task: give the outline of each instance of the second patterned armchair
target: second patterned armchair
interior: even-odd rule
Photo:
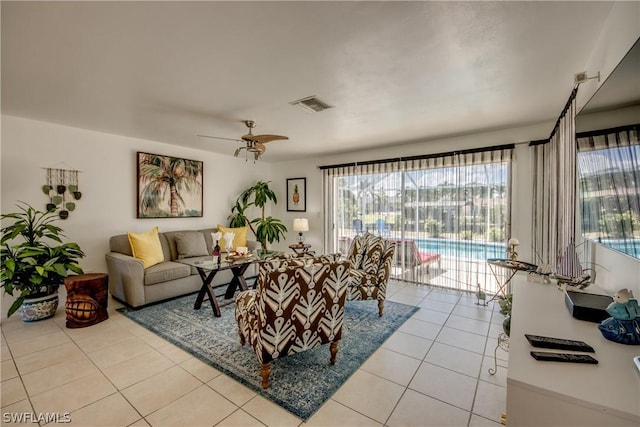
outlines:
[[[341,338],[347,289],[349,278],[349,261],[337,261],[338,257],[324,256],[316,258],[303,257],[275,260],[260,264],[256,289],[242,292],[236,297],[236,306],[235,315],[241,344],[249,343],[255,352],[261,365],[262,387],[266,389],[270,384],[271,364],[272,360],[330,343],[330,362],[335,364],[338,347],[338,343]]]
[[[367,232],[361,236],[356,236],[350,245],[347,257],[351,264],[348,300],[378,300],[379,317],[383,315],[384,303],[386,296],[386,290],[391,271],[394,254],[396,245],[380,237]]]

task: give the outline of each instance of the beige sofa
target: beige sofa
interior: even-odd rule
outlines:
[[[109,277],[109,290],[113,297],[133,307],[137,307],[198,291],[202,285],[202,281],[196,269],[175,261],[179,258],[210,254],[213,243],[211,233],[216,231],[216,227],[211,229],[162,232],[158,233],[165,261],[145,269],[141,261],[133,256],[127,233],[110,237],[110,252],[105,255]],[[231,270],[224,270],[215,275],[213,286],[230,282],[232,275]],[[198,239],[196,243],[187,248],[187,253],[183,242],[188,238],[192,241]],[[258,244],[254,241],[247,241],[247,247],[251,250],[255,249]],[[203,236],[205,241],[205,247],[200,243]],[[254,269],[250,268],[246,273],[250,275]],[[177,244],[176,235],[180,241],[180,245]]]

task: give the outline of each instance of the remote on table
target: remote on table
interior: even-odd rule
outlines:
[[[558,353],[550,352],[545,352],[531,351],[530,353],[534,359],[541,361],[553,361],[558,362],[579,363],[594,364],[598,364],[598,360],[589,355],[581,354]]]
[[[590,352],[592,353],[596,351],[590,346],[584,342],[580,341],[565,339],[542,336],[537,335],[525,334],[525,336],[532,346],[536,347],[554,349]]]

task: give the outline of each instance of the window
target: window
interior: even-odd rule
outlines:
[[[354,235],[366,232],[377,234],[397,243],[392,274],[394,278],[464,290],[477,290],[478,283],[485,291],[496,291],[496,282],[487,268],[486,258],[504,258],[506,254],[506,241],[509,235],[509,190],[511,147],[464,153],[453,153],[414,159],[401,159],[391,162],[344,166],[325,170],[325,181],[328,192],[328,211],[325,217],[329,219],[326,247],[330,250],[346,253]]]
[[[579,194],[581,209],[581,224],[584,237],[598,242],[606,246],[640,259],[640,146],[638,140],[638,125],[622,127],[578,134],[577,138],[578,146]]]

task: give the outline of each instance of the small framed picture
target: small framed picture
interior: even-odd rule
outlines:
[[[306,212],[306,178],[291,178],[287,180],[287,211],[302,212]]]

